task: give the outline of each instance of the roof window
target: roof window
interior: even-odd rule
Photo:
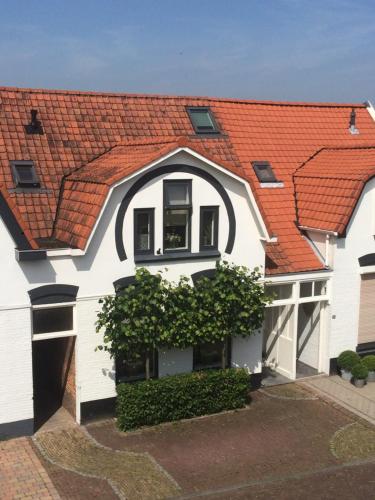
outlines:
[[[252,164],[254,170],[260,183],[278,183],[278,182],[273,171],[271,164],[267,161],[253,161]]]
[[[209,107],[191,107],[186,109],[195,131],[198,134],[219,134],[220,132],[217,124]]]
[[[31,161],[12,161],[11,164],[12,172],[14,181],[17,187],[39,188],[40,184],[39,180],[36,174],[34,163]]]

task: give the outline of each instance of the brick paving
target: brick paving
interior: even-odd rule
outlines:
[[[325,396],[373,424],[375,424],[375,383],[370,383],[361,389],[355,387],[348,381],[344,381],[338,376],[328,376],[324,377],[314,378],[300,383],[312,389],[316,392]]]
[[[344,464],[344,461],[334,456],[330,448],[331,439],[339,429],[353,422],[353,417],[350,413],[335,408],[329,404],[296,387],[293,397],[293,384],[288,389],[280,388],[280,397],[276,397],[278,389],[272,387],[272,397],[266,394],[267,388],[261,393],[254,393],[252,405],[246,409],[203,418],[163,425],[130,433],[120,433],[111,422],[88,426],[88,431],[100,442],[115,449],[138,452],[147,451],[176,479],[183,491],[182,496],[203,495],[203,492],[231,489],[243,484],[258,482],[262,483],[271,479],[288,477],[297,474],[305,474]]]
[[[137,500],[153,500],[166,498],[176,495],[179,491],[178,486],[147,453],[121,452],[116,452],[96,443],[83,429],[72,428],[61,431],[39,433],[34,438],[35,443],[44,457],[54,464],[72,472],[76,472],[88,478],[105,479],[120,498],[127,498]]]
[[[29,438],[20,438],[11,440],[0,442],[0,496],[1,500],[31,499],[40,500],[55,500],[60,499],[59,495],[42,464],[34,452]]]
[[[91,424],[84,428],[75,427],[39,433],[32,439],[22,438],[0,443],[0,500],[26,499],[98,500],[135,499],[191,499],[198,498],[234,500],[247,499],[265,500],[271,498],[282,500],[323,500],[363,498],[373,498],[375,489],[375,427],[342,407],[319,397],[304,384],[290,385],[268,388],[253,394],[253,401],[247,409],[147,428],[129,433],[119,433],[113,420]]]

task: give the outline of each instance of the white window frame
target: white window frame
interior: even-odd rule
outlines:
[[[265,281],[265,284],[270,286],[275,285],[292,285],[292,297],[288,299],[275,299],[272,303],[267,305],[267,308],[275,306],[290,305],[311,302],[317,302],[326,301],[328,304],[330,300],[330,294],[331,280],[327,278],[320,277],[315,279],[308,279],[297,281],[284,281],[280,282],[274,281]],[[306,282],[313,282],[313,294],[315,289],[315,281],[326,281],[326,295],[312,295],[308,297],[300,297],[300,284]]]
[[[77,334],[76,328],[77,322],[76,313],[76,302],[65,302],[61,303],[45,304],[31,306],[31,321],[32,341],[36,341],[43,340],[59,338],[64,337],[76,336]],[[33,315],[34,310],[61,308],[62,307],[73,307],[73,329],[71,330],[55,332],[51,332],[40,334],[34,334]]]

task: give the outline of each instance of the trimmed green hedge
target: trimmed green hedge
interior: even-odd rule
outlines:
[[[243,369],[235,369],[231,368],[224,370],[212,370],[169,376],[157,379],[133,383],[122,383],[117,386],[117,400],[116,411],[118,428],[124,431],[137,428],[142,426],[151,425],[203,415],[216,413],[225,410],[230,410],[244,407],[247,401],[250,384],[249,374]]]

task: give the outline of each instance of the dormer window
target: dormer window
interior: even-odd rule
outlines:
[[[164,248],[164,252],[173,251],[190,251],[190,234],[191,202],[191,180],[165,180],[164,185],[164,240],[163,244]]]
[[[198,134],[219,134],[220,132],[217,124],[209,107],[188,107],[187,111],[195,131]]]
[[[252,164],[255,173],[260,183],[276,183],[278,182],[273,171],[271,164],[267,161],[253,161]]]
[[[36,174],[34,163],[31,161],[12,161],[11,166],[13,177],[16,187],[27,188],[39,188],[40,184],[39,180]]]

